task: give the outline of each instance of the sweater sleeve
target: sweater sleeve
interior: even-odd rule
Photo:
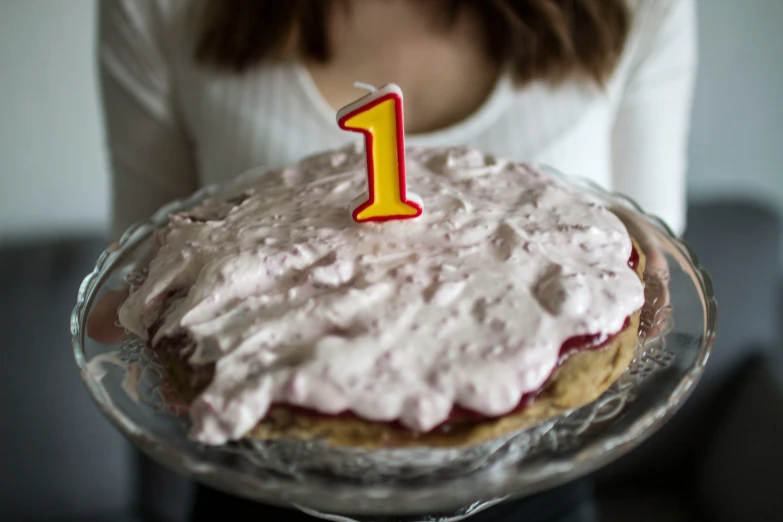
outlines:
[[[696,24],[694,0],[653,0],[635,23],[642,24],[639,37],[634,43],[631,66],[615,121],[612,140],[612,164],[614,189],[631,197],[648,212],[662,218],[678,235],[684,231],[686,220],[686,187],[687,149],[696,61]]]
[[[106,129],[112,169],[112,239],[118,238],[127,227],[137,221],[145,219],[170,200],[188,195],[198,187],[193,150],[177,114],[171,75],[164,48],[162,17],[158,0],[104,0],[99,3],[99,59],[101,88]]]

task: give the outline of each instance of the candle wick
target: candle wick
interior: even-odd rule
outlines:
[[[354,87],[362,89],[365,89],[372,93],[378,90],[376,87],[370,84],[361,82],[354,82]]]

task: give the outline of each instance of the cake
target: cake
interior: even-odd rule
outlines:
[[[624,372],[633,357],[644,294],[642,278],[645,257],[618,217],[595,200],[537,167],[503,160],[468,148],[409,149],[406,160],[408,183],[424,201],[424,213],[415,219],[377,223],[354,223],[347,208],[365,188],[365,158],[360,148],[350,147],[313,156],[290,168],[250,172],[220,194],[170,218],[155,234],[155,251],[140,280],[136,280],[118,314],[123,328],[147,341],[166,366],[166,378],[189,407],[192,439],[214,446],[242,438],[302,440],[318,439],[332,445],[368,448],[468,446],[504,436],[595,400]]]

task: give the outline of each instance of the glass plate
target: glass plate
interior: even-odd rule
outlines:
[[[583,476],[625,454],[661,426],[687,398],[702,374],[714,340],[718,310],[708,274],[700,268],[694,252],[658,219],[646,214],[628,198],[606,192],[589,181],[565,176],[547,169],[561,180],[588,193],[600,203],[623,211],[632,226],[654,242],[668,261],[669,271],[646,270],[647,302],[642,312],[642,329],[634,360],[621,378],[594,403],[485,445],[464,449],[404,449],[373,451],[331,448],[320,442],[237,442],[218,447],[205,446],[187,439],[188,417],[171,399],[156,357],[141,340],[130,337],[117,345],[101,345],[85,336],[85,320],[96,298],[106,291],[124,284],[151,254],[151,231],[165,223],[170,213],[183,210],[223,190],[215,185],[163,208],[150,219],[129,229],[117,245],[103,253],[81,286],[71,320],[72,348],[82,378],[97,405],[121,432],[152,458],[209,486],[264,503],[293,506],[327,520],[348,521],[383,516],[396,520],[422,520],[421,513],[446,513],[426,516],[426,520],[458,521],[503,500],[532,494]],[[667,285],[671,304],[661,307],[656,298]]]

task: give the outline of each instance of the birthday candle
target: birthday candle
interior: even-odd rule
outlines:
[[[422,206],[420,200],[413,194],[408,194],[406,180],[402,90],[397,85],[389,84],[376,90],[341,109],[337,114],[338,125],[344,130],[361,133],[364,137],[367,168],[367,197],[360,200],[351,210],[352,217],[357,222],[397,220],[414,218],[422,214]]]

